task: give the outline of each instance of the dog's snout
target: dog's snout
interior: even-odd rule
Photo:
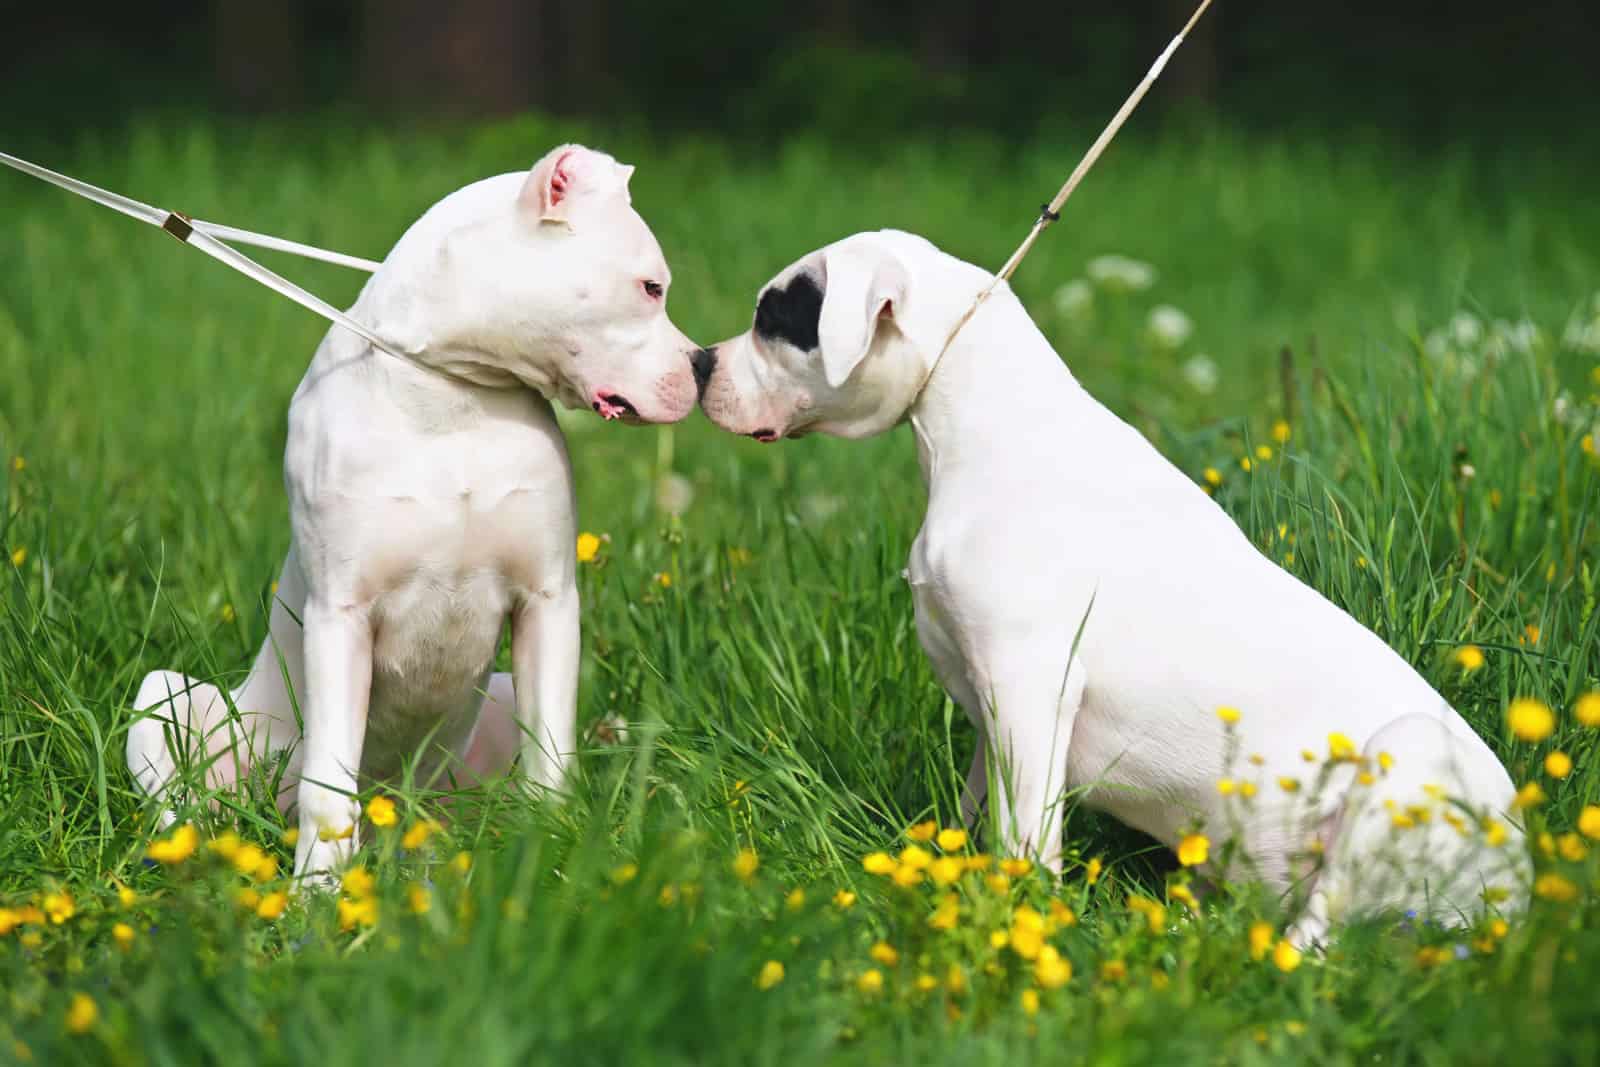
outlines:
[[[714,346],[699,349],[692,354],[691,359],[692,372],[696,383],[698,393],[703,396],[710,378],[715,369],[717,361],[717,352]]]

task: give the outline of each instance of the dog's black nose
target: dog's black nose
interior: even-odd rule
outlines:
[[[714,346],[699,349],[691,355],[692,370],[699,394],[703,396],[710,378],[714,371],[717,360],[716,348]]]

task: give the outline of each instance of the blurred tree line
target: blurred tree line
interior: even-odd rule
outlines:
[[[1003,134],[1028,134],[1042,120],[1103,119],[1186,18],[1196,0],[811,0],[807,2],[624,0],[192,0],[140,5],[50,4],[7,0],[0,51],[0,105],[9,122],[81,120],[142,109],[204,107],[251,112],[315,110],[350,106],[391,113],[494,114],[533,108],[560,113],[632,117],[653,124],[712,128],[756,136],[807,127],[844,137],[968,125]],[[1240,122],[1376,125],[1419,136],[1442,129],[1539,125],[1591,139],[1600,105],[1600,23],[1593,0],[1539,0],[1529,3],[1355,1],[1321,5],[1250,0],[1218,0],[1196,35],[1175,60],[1159,92],[1170,109],[1221,110]]]

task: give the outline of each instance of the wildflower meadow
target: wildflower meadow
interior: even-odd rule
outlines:
[[[14,175],[0,180],[0,1063],[740,1063],[1582,1063],[1600,1059],[1600,632],[1596,516],[1600,495],[1600,211],[1589,167],[1485,145],[1411,154],[1372,133],[1331,141],[1208,129],[1120,140],[1021,270],[1015,288],[1075,374],[1217,500],[1265,554],[1375,630],[1456,706],[1512,770],[1529,847],[1527,911],[1489,893],[1481,920],[1457,929],[1398,913],[1343,926],[1320,952],[1284,940],[1292,903],[1263,896],[1228,838],[1191,834],[1171,852],[1066,798],[1066,862],[1060,878],[1001,848],[990,818],[961,826],[958,797],[975,738],[919,651],[902,568],[924,505],[911,435],[760,444],[719,433],[698,415],[672,428],[617,428],[584,411],[561,414],[577,471],[584,643],[578,769],[560,802],[511,783],[436,792],[405,779],[366,788],[361,852],[331,892],[299,892],[289,878],[295,836],[266,779],[221,796],[192,789],[175,827],[158,832],[123,765],[131,699],[145,671],[167,667],[224,685],[239,680],[260,640],[287,533],[281,474],[287,400],[326,325],[147,229]],[[359,129],[335,120],[166,122],[17,146],[25,155],[135,196],[360,255],[379,256],[431,201],[477,177],[525,167],[553,143],[582,139],[639,166],[632,193],[674,266],[673,318],[702,344],[745,329],[758,286],[799,254],[858,229],[899,226],[983,265],[1000,263],[1093,132],[1087,126],[1017,148],[954,135],[856,151],[801,137],[759,154],[727,141],[537,120],[465,124],[447,131]],[[1337,732],[1305,751],[1303,776],[1263,778],[1246,751],[1216,769],[1218,791],[1238,806],[1314,795],[1330,769],[1359,760]],[[1398,850],[1421,823],[1443,821],[1485,849],[1511,849],[1503,823],[1466,817],[1444,797],[1389,813]],[[270,261],[340,307],[362,282],[337,267]],[[1294,708],[1210,708],[1222,726]]]

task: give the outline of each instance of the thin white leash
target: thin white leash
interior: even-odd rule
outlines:
[[[154,226],[332,322],[354,332],[388,355],[406,359],[400,347],[386,340],[360,322],[223,242],[233,241],[297,255],[372,273],[380,267],[378,262],[320,249],[309,245],[218,224],[195,220],[179,212],[159,209],[1,152],[0,162],[118,212]]]
[[[1161,54],[1072,172],[1053,200],[1042,207],[1039,216],[1021,244],[976,298],[949,334],[944,345],[930,366],[917,395],[921,395],[932,375],[960,332],[1001,283],[1009,279],[1045,229],[1060,218],[1060,212],[1065,203],[1160,75],[1169,60],[1213,1],[1203,0],[1183,28]]]

